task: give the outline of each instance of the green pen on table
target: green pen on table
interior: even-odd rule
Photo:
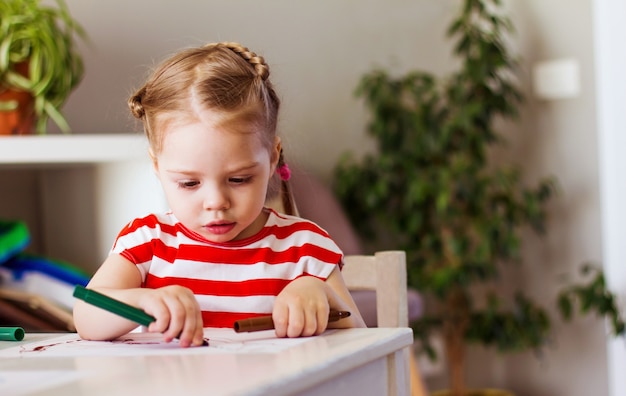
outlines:
[[[0,327],[0,341],[19,341],[23,340],[25,333],[24,329],[20,327]]]
[[[91,289],[87,289],[80,285],[76,285],[73,294],[73,296],[86,302],[93,305],[145,326],[148,326],[157,319],[142,310],[115,299],[112,298]],[[202,346],[208,346],[208,342],[204,339]]]

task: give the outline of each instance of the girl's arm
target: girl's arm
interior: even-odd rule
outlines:
[[[141,276],[136,266],[129,261],[118,255],[112,254],[100,267],[87,286],[104,294],[134,306],[141,308],[157,319],[148,328],[149,332],[163,332],[164,340],[168,342],[178,336],[181,346],[201,345],[203,340],[202,319],[200,309],[190,289],[178,286],[170,286],[157,289],[151,289],[141,288]],[[73,311],[75,327],[81,338],[92,340],[111,340],[123,335],[136,328],[138,324],[89,304],[82,301],[77,301]]]
[[[308,336],[320,334],[328,328],[366,327],[363,319],[343,280],[340,270],[336,267],[326,281],[310,276],[304,276],[296,279],[283,289],[276,299],[272,316],[274,321],[276,336],[281,337],[291,337]],[[329,309],[351,311],[351,316],[335,322],[328,323]]]
[[[329,328],[339,328],[362,327],[366,327],[366,325],[357,306],[345,284],[342,273],[337,266],[326,281],[326,283],[335,294],[334,295],[329,295],[329,304],[331,309],[351,312],[351,316],[347,318],[327,324]]]

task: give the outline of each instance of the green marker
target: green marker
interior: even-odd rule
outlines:
[[[24,338],[25,332],[22,327],[0,327],[0,341],[20,341]]]
[[[149,326],[156,319],[142,310],[102,294],[94,290],[88,289],[76,284],[73,294],[73,296],[93,305],[145,326]]]
[[[120,316],[145,326],[148,326],[157,319],[142,310],[102,294],[94,290],[85,288],[79,285],[76,285],[73,294],[73,296],[86,302]],[[207,346],[208,344],[206,340],[204,340],[203,345]]]

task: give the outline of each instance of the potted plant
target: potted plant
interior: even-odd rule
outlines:
[[[76,37],[85,38],[85,32],[78,22],[72,18],[64,1],[56,0],[56,6],[41,5],[40,0],[3,0],[0,4],[0,121],[0,134],[30,134],[34,122],[37,133],[45,134],[48,119],[52,120],[63,132],[68,132],[70,128],[61,112],[61,108],[72,91],[82,79],[84,72],[82,59],[77,49]]]
[[[409,285],[424,294],[428,305],[424,316],[411,326],[427,352],[433,353],[429,343],[430,332],[438,331],[443,337],[449,370],[451,395],[468,395],[464,374],[465,347],[468,342],[480,343],[504,351],[516,351],[541,347],[547,339],[550,328],[550,319],[545,309],[520,292],[508,296],[494,286],[507,263],[519,261],[522,228],[528,227],[542,233],[546,219],[545,203],[556,193],[557,184],[555,178],[547,177],[530,188],[522,183],[520,168],[492,162],[489,153],[493,146],[505,141],[495,126],[496,121],[515,118],[523,96],[512,80],[518,64],[508,51],[503,39],[512,29],[512,24],[499,10],[501,0],[463,0],[459,14],[450,25],[448,34],[457,41],[453,52],[462,60],[460,69],[446,78],[438,78],[428,72],[414,71],[396,78],[380,68],[364,75],[355,93],[364,98],[371,115],[368,131],[377,142],[377,151],[358,160],[348,153],[336,166],[333,183],[334,188],[351,220],[362,234],[373,241],[372,248],[405,249],[407,256]],[[587,285],[567,287],[559,300],[561,311],[570,317],[577,298],[583,312],[596,311],[620,324],[621,318],[601,279],[597,278]],[[614,305],[611,310],[602,305]]]

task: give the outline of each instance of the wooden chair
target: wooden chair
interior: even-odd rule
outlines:
[[[378,327],[408,327],[406,255],[404,251],[382,251],[371,255],[346,255],[344,259],[343,276],[348,289],[352,291],[361,290],[376,290],[376,306]],[[408,372],[404,374],[410,378],[410,390],[412,396],[423,396],[427,394],[421,378],[412,348],[408,347],[403,351],[408,364]]]

